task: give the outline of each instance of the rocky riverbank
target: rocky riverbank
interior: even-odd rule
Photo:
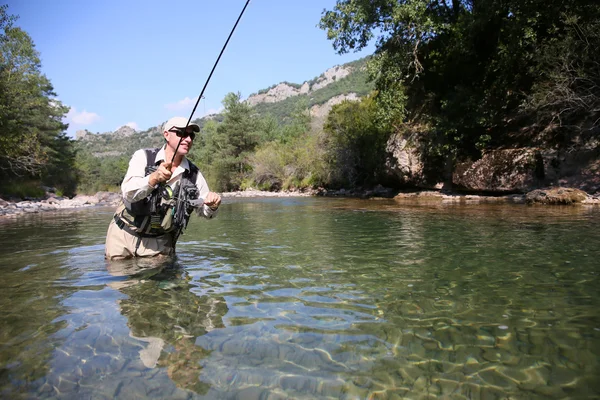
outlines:
[[[448,193],[441,191],[398,192],[391,189],[380,186],[372,190],[327,190],[323,189],[304,191],[290,191],[272,192],[252,190],[221,193],[223,198],[278,197],[308,197],[312,196],[335,197],[368,198],[386,198],[405,203],[418,203],[429,202],[445,204],[483,204],[496,203],[519,204],[552,204],[567,205],[571,204],[594,205],[600,205],[600,192],[592,195],[578,189],[560,187],[556,188],[538,189],[525,194],[491,195],[479,195],[455,193]],[[120,200],[120,194],[109,192],[99,192],[94,195],[78,195],[71,199],[49,194],[46,199],[6,200],[0,199],[0,217],[8,217],[26,214],[96,206],[116,207]]]
[[[50,211],[56,211],[70,209],[99,206],[112,207],[116,207],[119,203],[121,197],[119,193],[107,192],[99,192],[94,195],[78,195],[70,199],[65,197],[58,196],[52,193],[48,193],[45,199],[11,199],[5,200],[0,197],[0,217],[8,217]],[[314,192],[270,192],[254,190],[229,192],[221,194],[223,198],[248,197],[288,197],[311,196],[317,194]]]
[[[571,188],[550,188],[548,189],[538,189],[525,194],[491,195],[456,194],[449,194],[433,191],[425,191],[410,193],[400,193],[394,196],[394,200],[402,202],[439,202],[443,204],[477,204],[481,203],[485,204],[496,203],[528,204],[561,205],[573,205],[577,204],[588,205],[600,205],[600,194],[590,195],[580,190]]]
[[[0,217],[5,217],[16,216],[24,214],[37,213],[47,211],[54,211],[86,207],[101,206],[116,206],[120,199],[119,193],[103,192],[99,192],[92,196],[86,195],[78,195],[71,199],[65,197],[57,196],[51,193],[48,194],[45,199],[35,199],[15,200],[17,199],[4,200],[0,197]]]
[[[120,200],[120,194],[111,192],[99,192],[94,195],[78,195],[70,199],[65,197],[58,196],[52,193],[48,193],[45,199],[11,199],[5,200],[0,197],[0,217],[5,217],[16,216],[24,214],[38,213],[46,211],[54,211],[97,206],[116,207]],[[225,198],[246,197],[288,197],[311,196],[318,194],[314,191],[308,192],[270,192],[254,190],[240,191],[223,193],[221,197]]]

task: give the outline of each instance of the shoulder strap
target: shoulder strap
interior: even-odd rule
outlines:
[[[156,156],[160,149],[161,148],[155,148],[153,149],[144,149],[145,153],[146,153],[147,165],[149,167],[155,166],[156,162]]]
[[[187,171],[185,172],[186,178],[194,184],[196,183],[197,177],[199,172],[199,168],[188,159],[189,168],[189,172]]]

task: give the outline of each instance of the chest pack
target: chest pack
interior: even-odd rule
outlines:
[[[199,193],[195,183],[199,172],[198,168],[188,160],[189,168],[185,170],[180,179],[172,188],[166,184],[161,184],[156,188],[145,198],[139,201],[131,203],[125,201],[118,207],[114,217],[117,226],[139,237],[154,237],[173,232],[178,236],[186,227],[193,210],[190,201],[198,199]],[[145,177],[156,171],[161,162],[156,160],[156,156],[160,149],[144,149],[146,157]]]

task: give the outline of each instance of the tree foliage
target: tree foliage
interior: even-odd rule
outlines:
[[[566,31],[564,40],[549,41],[538,52],[541,78],[534,83],[533,91],[523,109],[536,116],[536,122],[541,126],[550,126],[555,125],[560,129],[546,130],[550,137],[541,137],[545,141],[554,144],[564,143],[571,145],[581,142],[585,143],[600,136],[600,64],[596,50],[600,47],[600,21],[587,22],[579,17],[571,17],[566,19]]]
[[[359,102],[353,101],[346,101],[333,107],[324,126],[324,130],[327,134],[326,145],[326,158],[331,172],[330,185],[341,187],[369,186],[381,181],[385,157],[385,147],[389,134],[376,123],[376,105],[372,97],[368,97]]]
[[[300,104],[295,113],[290,116],[291,120],[288,124],[278,126],[270,140],[263,140],[250,159],[251,172],[244,186],[255,187],[266,190],[277,190],[304,189],[308,187],[324,185],[327,180],[327,169],[325,163],[325,156],[321,138],[318,132],[311,132],[310,127],[311,121],[306,108]],[[264,121],[272,120],[268,117]]]
[[[593,49],[597,48],[598,21],[600,10],[595,0],[454,0],[450,1],[428,0],[338,0],[334,9],[323,13],[320,24],[339,53],[361,49],[374,39],[377,52],[370,63],[371,76],[375,79],[379,120],[391,129],[400,130],[404,123],[425,123],[432,128],[421,140],[430,154],[451,157],[477,157],[484,148],[510,145],[514,137],[511,132],[536,120],[541,109],[547,111],[546,122],[567,115],[574,116],[573,109],[587,110],[590,122],[599,117],[597,104],[589,101],[597,98],[598,68]],[[580,115],[569,123],[579,124],[582,120]],[[562,96],[567,87],[570,93]]]
[[[259,121],[252,111],[251,107],[241,101],[240,93],[228,93],[223,100],[224,111],[222,124],[207,124],[204,128],[191,156],[212,176],[213,187],[217,190],[231,190],[239,188],[249,171],[249,157],[260,140]]]
[[[78,181],[77,192],[91,194],[101,191],[120,191],[120,185],[126,173],[130,156],[123,154],[118,156],[104,157],[96,157],[87,150],[82,149],[77,152],[75,163],[75,167],[78,174]]]
[[[39,55],[29,35],[19,28],[12,25],[17,18],[7,14],[7,6],[0,6],[0,179],[5,182],[27,179],[40,179],[47,184],[61,186],[61,189],[68,192],[74,190],[75,174],[72,168],[75,156],[72,144],[65,134],[66,125],[61,121],[68,109],[57,100],[49,79],[41,73],[41,65]]]

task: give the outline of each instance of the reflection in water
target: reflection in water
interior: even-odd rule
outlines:
[[[573,209],[554,209],[555,214],[532,208],[487,207],[466,210],[457,206],[456,214],[434,207],[415,210],[390,207],[357,207],[346,201],[337,211],[329,207],[277,208],[275,213],[264,213],[269,203],[238,204],[237,213],[220,215],[225,220],[236,220],[236,229],[226,231],[228,247],[218,235],[201,242],[186,242],[186,250],[193,254],[204,254],[218,263],[211,266],[214,277],[189,269],[196,282],[219,282],[214,290],[228,299],[229,310],[223,330],[209,332],[196,342],[212,354],[203,361],[202,380],[211,384],[211,395],[226,396],[284,392],[291,396],[341,397],[345,394],[359,398],[374,396],[464,396],[469,398],[540,396],[585,396],[598,391],[598,316],[597,271],[593,261],[598,237],[589,238],[590,214]],[[573,239],[557,247],[557,237]],[[579,219],[587,228],[572,230]]]
[[[4,275],[0,293],[0,398],[196,398],[200,399],[277,398],[592,398],[600,396],[600,321],[598,208],[570,207],[403,205],[394,202],[338,199],[247,199],[223,204],[218,220],[192,221],[178,245],[178,259],[144,259],[105,263],[102,245],[112,210],[89,210],[67,218],[33,217],[18,223],[4,223],[0,239],[10,251],[0,249]]]
[[[195,338],[215,329],[224,327],[222,318],[227,312],[227,306],[224,299],[216,297],[197,296],[191,292],[190,279],[183,266],[175,260],[170,258],[162,259],[157,257],[150,259],[138,259],[109,262],[107,268],[113,276],[127,276],[129,280],[112,282],[108,285],[118,290],[127,296],[119,301],[120,313],[127,318],[127,324],[131,331],[130,336],[147,344],[139,353],[141,361],[146,368],[165,367],[169,377],[181,388],[191,390],[200,394],[206,393],[209,387],[198,380],[201,369],[200,360],[208,355],[207,351],[194,344]]]

